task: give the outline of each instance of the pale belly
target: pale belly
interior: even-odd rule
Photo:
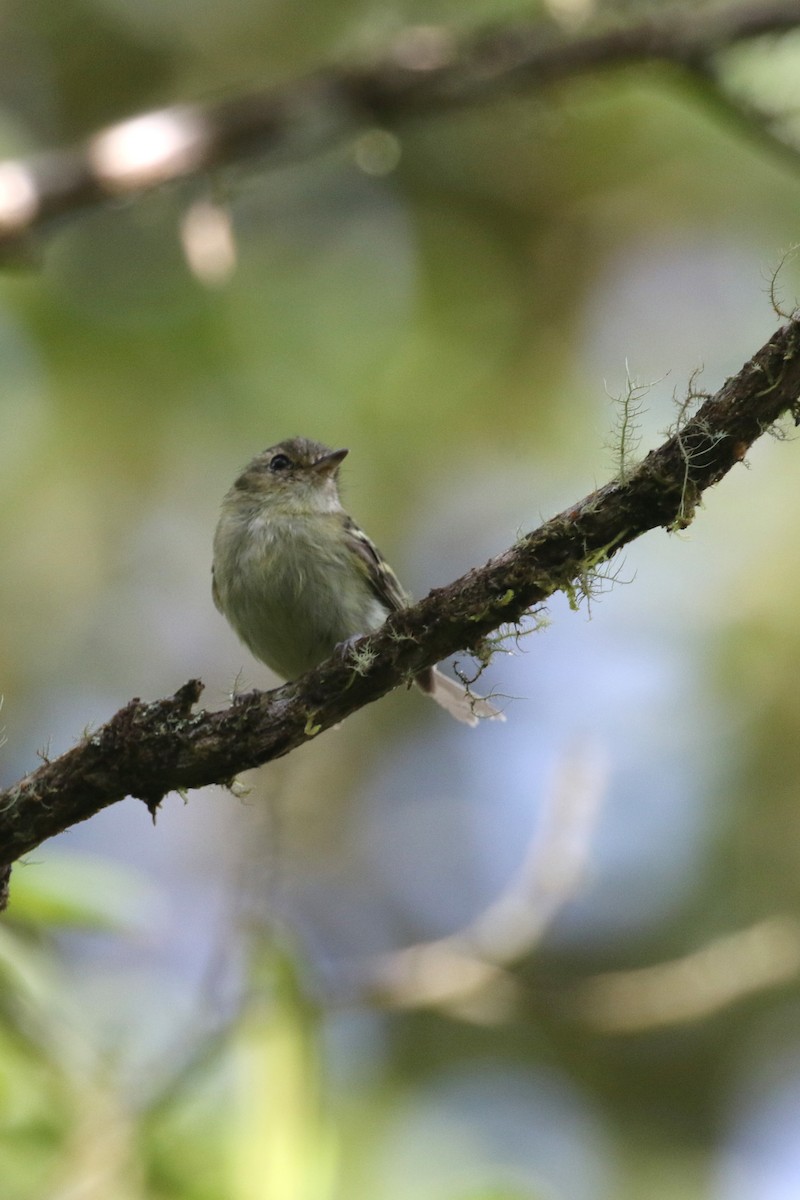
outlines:
[[[384,622],[387,611],[351,564],[337,552],[327,555],[311,548],[295,527],[286,536],[250,527],[249,532],[230,547],[224,571],[215,568],[219,604],[237,634],[254,655],[284,679],[294,679],[330,656],[336,645],[352,637],[375,630]],[[227,586],[220,586],[220,578],[225,578]]]

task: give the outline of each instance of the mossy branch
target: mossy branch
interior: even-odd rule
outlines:
[[[232,782],[237,773],[279,758],[454,652],[465,649],[482,652],[486,637],[502,626],[518,623],[530,609],[561,589],[570,595],[599,564],[612,558],[623,546],[650,529],[683,526],[692,519],[700,496],[742,460],[753,442],[787,412],[797,419],[800,390],[800,323],[792,321],[782,326],[752,359],[675,432],[625,477],[602,487],[516,542],[511,548],[410,608],[391,616],[382,630],[357,643],[355,668],[351,655],[338,655],[301,678],[273,691],[240,694],[222,711],[192,711],[203,689],[199,680],[188,681],[173,697],[148,703],[134,699],[93,735],[0,793],[0,899],[5,868],[46,839],[129,795],[142,799],[153,813],[167,792]]]

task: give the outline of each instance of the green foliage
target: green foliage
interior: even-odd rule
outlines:
[[[652,536],[627,555],[632,586],[608,596],[588,632],[560,600],[475,650],[488,689],[514,695],[503,730],[454,731],[419,697],[400,690],[322,739],[311,711],[307,747],[231,788],[163,803],[155,830],[143,808],[109,812],[14,869],[11,910],[0,929],[0,1200],[704,1200],[727,1163],[740,1160],[762,1182],[737,1122],[756,1112],[774,1134],[798,1124],[787,1103],[797,1047],[798,792],[800,740],[796,446],[756,448],[751,473],[733,472],[684,540]],[[281,437],[298,433],[350,448],[346,504],[417,594],[451,580],[608,479],[602,387],[628,353],[647,385],[630,370],[614,401],[613,474],[624,484],[671,404],[667,387],[706,361],[704,387],[713,392],[770,333],[763,272],[797,236],[799,170],[721,114],[679,71],[637,65],[392,128],[385,175],[365,170],[365,134],[385,150],[387,130],[360,130],[325,156],[278,165],[267,157],[60,224],[27,251],[32,266],[0,279],[0,634],[4,773],[8,783],[36,766],[35,748],[53,742],[53,755],[132,696],[172,695],[181,681],[202,674],[210,708],[224,704],[241,663],[248,687],[271,683],[226,630],[209,597],[210,539],[219,500],[239,464]],[[291,78],[330,61],[380,55],[405,23],[472,29],[513,16],[563,22],[634,20],[640,5],[322,0],[311,6],[148,0],[10,1],[0,55],[0,143],[7,154],[48,150],[129,113]],[[799,46],[770,37],[715,62],[740,92],[794,119]],[[229,213],[238,262],[212,284],[194,275],[180,242],[188,209],[211,196]],[[587,557],[581,577],[563,586],[572,609],[592,601],[615,577],[606,548]],[[781,917],[778,948],[754,938],[740,960],[719,964],[719,934]],[[648,1028],[641,967],[674,965],[656,1001],[685,1006],[680,1020]],[[767,289],[780,319],[793,314],[799,263],[790,251]],[[693,375],[670,432],[680,436],[704,395]],[[692,443],[684,441],[686,475],[676,529],[693,519]],[[292,936],[259,933],[267,919],[287,925]],[[681,958],[708,942],[709,958]]]
[[[14,873],[14,921],[33,928],[48,927],[53,928],[75,926],[88,929],[122,932],[138,919],[143,924],[152,911],[154,895],[136,874],[87,855],[63,853],[46,855],[42,860],[19,864]]]

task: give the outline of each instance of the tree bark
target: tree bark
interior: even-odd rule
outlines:
[[[198,680],[190,680],[173,697],[147,703],[135,698],[96,732],[57,759],[47,763],[0,794],[0,873],[46,839],[129,795],[142,799],[153,813],[168,791],[231,783],[238,772],[256,767],[289,752],[449,655],[465,649],[483,654],[487,636],[506,626],[512,631],[529,611],[560,589],[570,594],[590,589],[593,572],[627,544],[652,528],[681,529],[691,521],[703,492],[743,460],[751,444],[788,411],[797,419],[800,390],[800,324],[793,320],[778,329],[766,345],[637,466],[557,515],[481,567],[474,568],[448,586],[435,589],[421,602],[389,617],[384,627],[297,680],[273,691],[242,694],[223,710],[192,712],[203,688]]]

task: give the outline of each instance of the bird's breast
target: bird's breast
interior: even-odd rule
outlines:
[[[330,516],[272,518],[257,513],[244,522],[235,516],[233,526],[219,533],[215,543],[215,580],[220,606],[236,631],[252,652],[285,679],[297,677],[329,656],[337,644],[357,634],[370,632],[383,624],[387,609],[376,599],[354,553],[349,549],[339,522]]]

